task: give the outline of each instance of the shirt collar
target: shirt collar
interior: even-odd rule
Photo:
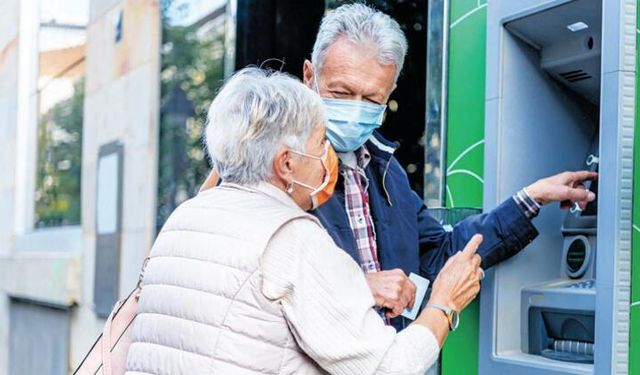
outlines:
[[[365,169],[368,165],[371,159],[371,155],[366,145],[364,145],[355,151],[350,152],[338,153],[338,156],[341,162],[341,167],[347,167],[353,169],[357,166],[362,169]]]

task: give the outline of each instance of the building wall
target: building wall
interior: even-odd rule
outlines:
[[[0,1],[0,160],[3,166],[0,170],[0,259],[6,258],[12,246],[13,240],[12,236],[14,196],[15,191],[14,174],[16,147],[17,100],[18,40],[19,29],[18,18],[18,0]],[[0,292],[0,349],[0,373],[6,373],[8,368],[8,356],[9,334],[9,305],[7,296]],[[0,285],[3,285],[2,275],[0,277]]]
[[[69,365],[72,369],[80,362],[102,329],[105,320],[96,317],[92,309],[94,277],[96,190],[96,166],[99,146],[118,140],[123,143],[124,149],[122,233],[119,278],[119,296],[126,296],[135,285],[142,262],[154,239],[157,166],[157,144],[159,101],[159,77],[160,15],[158,2],[154,0],[91,0],[86,59],[82,172],[82,218],[80,227],[33,230],[33,203],[37,117],[37,10],[30,1],[0,0],[0,158],[3,166],[0,170],[0,374],[8,373],[10,326],[10,297],[70,307]],[[122,38],[116,43],[116,19],[122,14]]]
[[[124,298],[136,284],[141,264],[152,244],[154,238],[157,164],[157,131],[158,127],[160,16],[157,2],[153,0],[93,0],[91,4],[87,54],[86,87],[84,114],[85,123],[83,140],[82,203],[83,255],[80,306],[76,309],[71,329],[71,363],[79,363],[101,329],[104,321],[96,318],[90,307],[93,300],[94,271],[97,155],[100,146],[115,141],[121,141],[124,148],[122,242],[121,246],[119,296]],[[122,39],[116,43],[115,19],[122,14]]]

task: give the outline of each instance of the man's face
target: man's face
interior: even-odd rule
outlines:
[[[394,81],[396,70],[395,65],[385,65],[378,62],[375,54],[372,50],[362,46],[357,46],[345,39],[338,39],[327,51],[322,71],[314,73],[313,65],[309,60],[305,61],[303,71],[304,83],[311,88],[315,88],[315,79],[318,79],[318,87],[320,95],[324,98],[345,99],[368,102],[376,104],[386,104],[390,95],[396,86]]]

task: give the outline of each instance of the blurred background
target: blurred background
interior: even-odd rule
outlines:
[[[0,374],[66,374],[78,365],[98,335],[115,301],[128,295],[137,282],[140,267],[164,221],[177,205],[196,194],[210,168],[201,142],[207,109],[226,76],[249,64],[269,67],[301,77],[303,60],[309,58],[318,26],[325,11],[349,1],[293,0],[0,0],[0,227]],[[390,102],[382,133],[399,144],[396,156],[405,168],[414,189],[422,196],[425,166],[424,148],[427,59],[427,0],[368,1],[397,20],[408,37],[410,47],[404,69]]]

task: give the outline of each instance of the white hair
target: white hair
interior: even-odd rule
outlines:
[[[275,154],[283,145],[303,152],[311,132],[317,125],[325,123],[324,111],[320,97],[296,79],[284,73],[267,71],[257,68],[246,68],[239,71],[230,78],[221,89],[209,108],[206,130],[206,143],[213,166],[223,181],[246,185],[266,181],[272,176],[272,165]]]
[[[405,57],[408,47],[406,38],[398,23],[389,16],[364,4],[356,3],[341,6],[327,13],[321,23],[312,52],[311,60],[318,75],[320,74],[328,50],[339,38],[344,38],[356,45],[374,47],[379,63],[386,65],[395,65],[396,69],[395,79],[396,81],[403,67]]]

